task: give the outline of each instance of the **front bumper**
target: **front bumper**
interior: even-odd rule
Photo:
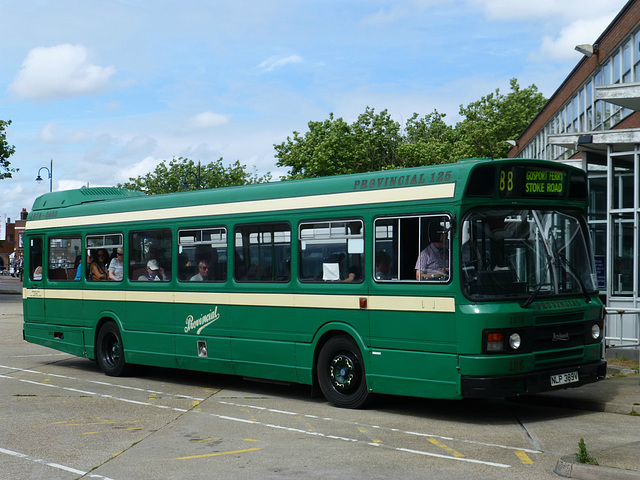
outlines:
[[[571,367],[565,367],[533,372],[529,374],[486,377],[480,377],[462,376],[461,385],[462,396],[466,398],[501,398],[519,395],[531,394],[576,387],[601,380],[605,378],[607,365],[605,359],[595,363]],[[580,381],[556,386],[551,386],[551,376],[576,371]]]

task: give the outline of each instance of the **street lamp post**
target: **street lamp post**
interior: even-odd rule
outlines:
[[[51,159],[50,167],[41,167],[38,171],[38,172],[37,176],[35,180],[38,182],[42,182],[43,178],[41,177],[40,173],[43,169],[47,171],[48,173],[48,177],[50,185],[50,190],[48,191],[52,192],[52,180],[53,164],[53,160]]]

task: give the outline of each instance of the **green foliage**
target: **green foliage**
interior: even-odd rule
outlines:
[[[200,169],[200,188],[215,188],[267,182],[271,179],[270,172],[260,178],[255,171],[255,166],[253,173],[247,172],[245,165],[241,165],[239,161],[229,165],[225,166],[222,158],[210,163],[202,165],[195,164],[193,160],[181,157],[175,158],[169,161],[165,160],[160,163],[153,172],[136,178],[131,178],[125,183],[117,186],[142,191],[148,194],[156,194],[176,192],[186,189],[193,190],[197,189],[198,171]]]
[[[509,148],[505,140],[514,140],[520,135],[531,121],[540,111],[546,102],[545,96],[538,92],[537,87],[533,85],[521,90],[516,79],[511,79],[510,83],[511,89],[510,93],[505,96],[500,93],[499,89],[477,101],[471,103],[466,107],[461,106],[459,114],[465,118],[456,125],[456,132],[459,137],[457,154],[461,157],[493,157],[500,158],[505,156]]]
[[[0,120],[0,179],[11,178],[13,173],[17,172],[19,170],[10,167],[9,157],[15,153],[15,146],[10,146],[6,139],[6,129],[11,123],[11,121],[6,121]]]
[[[580,463],[586,463],[594,465],[599,465],[595,458],[592,457],[588,454],[585,443],[583,438],[581,438],[578,445],[580,450],[576,454],[577,461]]]
[[[453,162],[461,158],[476,157],[505,157],[509,147],[506,141],[516,139],[545,104],[546,100],[534,85],[521,90],[516,79],[510,81],[510,92],[504,96],[498,90],[465,107],[460,106],[460,114],[463,119],[453,127],[445,124],[444,115],[435,110],[421,118],[416,112],[407,122],[403,131],[400,124],[392,119],[386,109],[376,114],[374,109],[367,107],[354,123],[349,125],[341,118],[335,119],[333,113],[323,122],[308,122],[308,133],[293,132],[293,136],[275,147],[278,167],[289,167],[289,178],[301,178],[353,173]]]
[[[277,161],[279,167],[290,167],[289,178],[303,178],[364,172],[398,167],[402,165],[397,153],[398,146],[402,141],[400,124],[392,120],[385,109],[377,115],[373,109],[367,108],[352,125],[347,124],[342,118],[334,119],[333,112],[325,122],[308,122],[309,131],[302,137],[299,132],[293,132],[293,139],[287,136],[287,141],[275,146]]]

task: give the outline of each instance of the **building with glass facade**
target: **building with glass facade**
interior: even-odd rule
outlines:
[[[630,0],[593,45],[581,45],[576,47],[584,56],[552,96],[546,105],[517,140],[516,146],[509,151],[508,157],[537,158],[572,163],[585,169],[589,176],[589,221],[601,294],[607,306],[608,313],[606,322],[607,344],[611,346],[627,346],[640,344],[640,202],[640,0]]]

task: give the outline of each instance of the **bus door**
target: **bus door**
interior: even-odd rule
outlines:
[[[24,318],[25,322],[44,322],[45,318],[45,295],[43,273],[43,238],[39,236],[34,237],[27,237],[28,249],[29,254],[24,263],[25,272],[23,285],[24,287],[23,295],[24,303]]]
[[[402,376],[425,383],[425,389],[433,388],[450,378],[456,370],[455,355],[445,355],[455,351],[456,331],[454,319],[455,303],[449,287],[451,280],[451,253],[452,225],[451,216],[447,214],[427,214],[390,217],[381,217],[375,220],[375,246],[374,250],[375,282],[371,292],[370,313],[371,345],[375,353],[372,357],[372,366],[379,376],[375,381],[380,383],[379,387],[401,381]]]

